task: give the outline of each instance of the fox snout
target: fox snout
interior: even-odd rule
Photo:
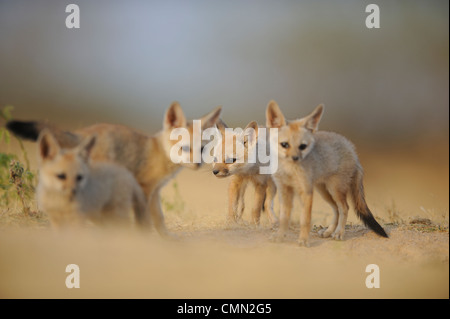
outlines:
[[[227,168],[223,168],[221,169],[215,169],[213,170],[213,174],[217,177],[225,177],[229,175],[229,170]]]
[[[76,188],[69,186],[63,186],[61,190],[62,194],[67,197],[70,201],[73,201],[75,198],[77,194],[77,188]]]
[[[285,152],[284,157],[287,159],[292,159],[292,161],[296,162],[300,160],[302,158],[302,154],[301,153],[294,150],[289,150]]]

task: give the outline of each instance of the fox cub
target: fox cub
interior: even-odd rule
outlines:
[[[39,137],[39,182],[37,188],[38,207],[48,214],[52,224],[56,228],[77,224],[82,224],[87,220],[97,224],[117,224],[131,221],[129,213],[133,206],[136,223],[149,226],[145,196],[132,174],[125,168],[112,163],[90,161],[90,153],[96,142],[96,137],[92,136],[82,141],[79,146],[71,149],[61,149],[53,135],[48,130],[44,130]]]
[[[252,222],[259,225],[260,220],[261,210],[265,209],[269,219],[273,225],[277,225],[278,221],[273,209],[273,201],[276,194],[276,186],[269,174],[259,174],[259,163],[249,163],[248,159],[251,152],[257,152],[256,147],[266,147],[263,145],[258,145],[258,126],[256,122],[249,123],[242,133],[236,133],[233,131],[232,138],[225,139],[225,129],[229,127],[222,121],[218,120],[216,125],[222,137],[220,140],[220,147],[215,148],[213,168],[213,173],[216,177],[221,178],[231,176],[228,192],[229,199],[228,214],[229,221],[235,221],[240,219],[245,208],[244,196],[247,187],[249,183],[253,184],[255,191],[254,206],[252,212]],[[244,134],[248,128],[253,129],[253,133],[249,135]],[[239,143],[243,152],[240,156],[236,151],[238,148]]]
[[[173,163],[170,157],[171,148],[179,141],[170,139],[172,130],[176,128],[186,128],[189,132],[191,137],[190,146],[183,147],[182,152],[192,159],[195,153],[201,153],[202,145],[197,146],[192,142],[194,126],[193,122],[187,120],[181,107],[178,102],[174,102],[167,110],[164,117],[162,130],[152,136],[147,135],[122,125],[108,124],[97,124],[71,132],[65,131],[45,122],[33,121],[11,121],[7,123],[7,128],[17,135],[26,139],[36,141],[41,131],[48,128],[63,149],[75,147],[85,138],[97,135],[97,140],[90,156],[93,162],[113,162],[127,168],[135,177],[142,188],[148,203],[148,209],[150,213],[152,222],[157,230],[162,236],[172,238],[166,228],[160,202],[160,192],[164,185],[184,167],[196,170],[200,167],[202,163]],[[221,112],[221,107],[218,107],[201,118],[201,130],[214,126]]]
[[[275,236],[275,240],[282,240],[288,228],[294,195],[299,195],[303,205],[303,209],[300,215],[300,228],[299,245],[309,246],[309,234],[311,227],[311,215],[313,192],[314,186],[331,206],[334,213],[334,217],[329,227],[318,234],[324,237],[332,237],[339,240],[344,239],[345,227],[349,209],[346,198],[350,194],[357,216],[371,229],[380,236],[388,237],[385,231],[377,222],[366,204],[363,185],[363,171],[353,144],[344,137],[332,132],[317,131],[324,109],[323,105],[319,105],[312,113],[304,118],[287,122],[276,102],[272,101],[268,104],[266,113],[267,127],[279,128],[278,141],[272,141],[272,146],[278,149],[279,166],[277,171],[273,176],[280,194],[281,211],[280,216],[280,228]]]

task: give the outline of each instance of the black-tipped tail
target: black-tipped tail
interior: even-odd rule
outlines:
[[[37,141],[41,129],[38,123],[39,122],[31,121],[17,121],[14,120],[7,122],[6,126],[8,130],[15,134],[15,135],[24,139],[33,141]]]
[[[80,143],[81,137],[76,134],[67,131],[63,131],[56,127],[45,122],[33,121],[18,121],[14,120],[10,121],[6,124],[7,129],[13,133],[17,136],[26,140],[37,141],[40,134],[44,129],[48,129],[54,136],[58,142],[61,147],[65,148],[69,148],[74,147]]]
[[[372,230],[377,234],[383,237],[388,238],[390,238],[389,237],[383,228],[375,219],[371,212],[369,210],[364,213],[363,215],[361,212],[357,212],[357,214],[366,226]]]
[[[363,223],[377,234],[385,238],[389,238],[387,234],[380,224],[376,221],[373,215],[368,207],[365,199],[363,183],[363,172],[362,168],[358,162],[357,170],[352,182],[351,193],[353,200],[357,216],[363,221]]]

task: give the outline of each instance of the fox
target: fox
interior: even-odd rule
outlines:
[[[169,239],[177,237],[168,232],[165,224],[160,202],[160,191],[165,184],[185,167],[196,170],[203,164],[192,161],[185,163],[174,163],[170,156],[171,148],[179,142],[171,139],[170,135],[173,129],[184,128],[188,130],[191,138],[190,145],[183,145],[181,152],[186,153],[188,158],[193,159],[195,153],[202,153],[204,140],[200,145],[192,142],[194,126],[192,121],[187,120],[179,103],[174,101],[166,111],[163,120],[163,129],[151,136],[137,131],[124,125],[103,123],[90,126],[72,132],[63,130],[50,123],[37,121],[9,121],[6,126],[9,130],[18,136],[28,140],[36,141],[41,131],[48,128],[62,148],[74,148],[85,138],[96,135],[97,141],[91,151],[91,161],[112,162],[125,167],[132,173],[142,189],[147,199],[150,217],[154,226],[160,235]],[[222,107],[218,106],[207,114],[200,118],[202,129],[213,127],[220,115]]]
[[[256,147],[265,147],[257,144],[258,130],[258,124],[254,121],[250,122],[241,133],[232,132],[232,138],[228,139],[224,138],[225,134],[225,130],[228,126],[220,118],[215,125],[221,137],[219,144],[214,150],[213,174],[218,178],[231,177],[228,189],[228,222],[235,222],[241,218],[245,207],[245,203],[244,198],[246,189],[249,183],[253,185],[255,190],[254,206],[252,210],[252,222],[258,226],[260,222],[261,210],[265,210],[273,228],[278,224],[278,218],[274,212],[273,205],[274,198],[276,194],[276,186],[272,179],[270,174],[259,174],[259,163],[248,163],[249,152],[256,151]],[[234,151],[238,149],[238,143],[244,151],[241,155],[244,159],[238,160],[239,155]],[[252,129],[251,133],[247,135],[247,129]]]
[[[96,136],[92,136],[85,139],[76,147],[69,149],[62,149],[49,130],[44,129],[38,138],[39,160],[39,181],[37,187],[36,195],[39,209],[48,214],[51,223],[55,230],[75,225],[80,226],[89,221],[98,225],[111,225],[130,224],[131,220],[129,213],[133,206],[136,224],[145,227],[150,225],[151,221],[146,213],[147,209],[147,203],[144,193],[132,174],[125,167],[109,162],[92,162],[90,158],[91,152],[96,142]]]
[[[271,140],[271,147],[277,147],[279,162],[278,170],[272,175],[280,195],[280,226],[273,239],[277,241],[282,241],[287,233],[294,195],[299,196],[303,205],[303,209],[300,215],[300,232],[298,243],[302,246],[309,246],[309,234],[311,227],[311,214],[313,194],[313,189],[317,190],[328,204],[332,207],[334,215],[330,225],[318,233],[323,238],[331,237],[337,240],[343,240],[349,207],[347,201],[347,194],[351,197],[356,214],[363,223],[381,237],[389,238],[382,226],[377,222],[366,203],[363,182],[363,169],[358,158],[354,145],[343,136],[333,132],[318,131],[318,126],[324,111],[324,104],[319,105],[312,113],[305,117],[297,120],[287,121],[276,102],[272,100],[268,105],[266,111],[266,127],[278,128],[278,141]]]

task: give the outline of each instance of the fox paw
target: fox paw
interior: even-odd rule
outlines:
[[[341,241],[342,240],[344,240],[344,233],[338,232],[334,232],[331,236],[333,239]]]
[[[304,247],[310,247],[310,244],[308,239],[299,239],[297,242],[299,246]]]
[[[331,232],[326,231],[328,230],[328,228],[324,228],[318,231],[318,235],[323,238],[327,238],[331,236]]]
[[[227,218],[226,221],[226,226],[229,227],[234,227],[238,225],[238,221],[234,218]]]

